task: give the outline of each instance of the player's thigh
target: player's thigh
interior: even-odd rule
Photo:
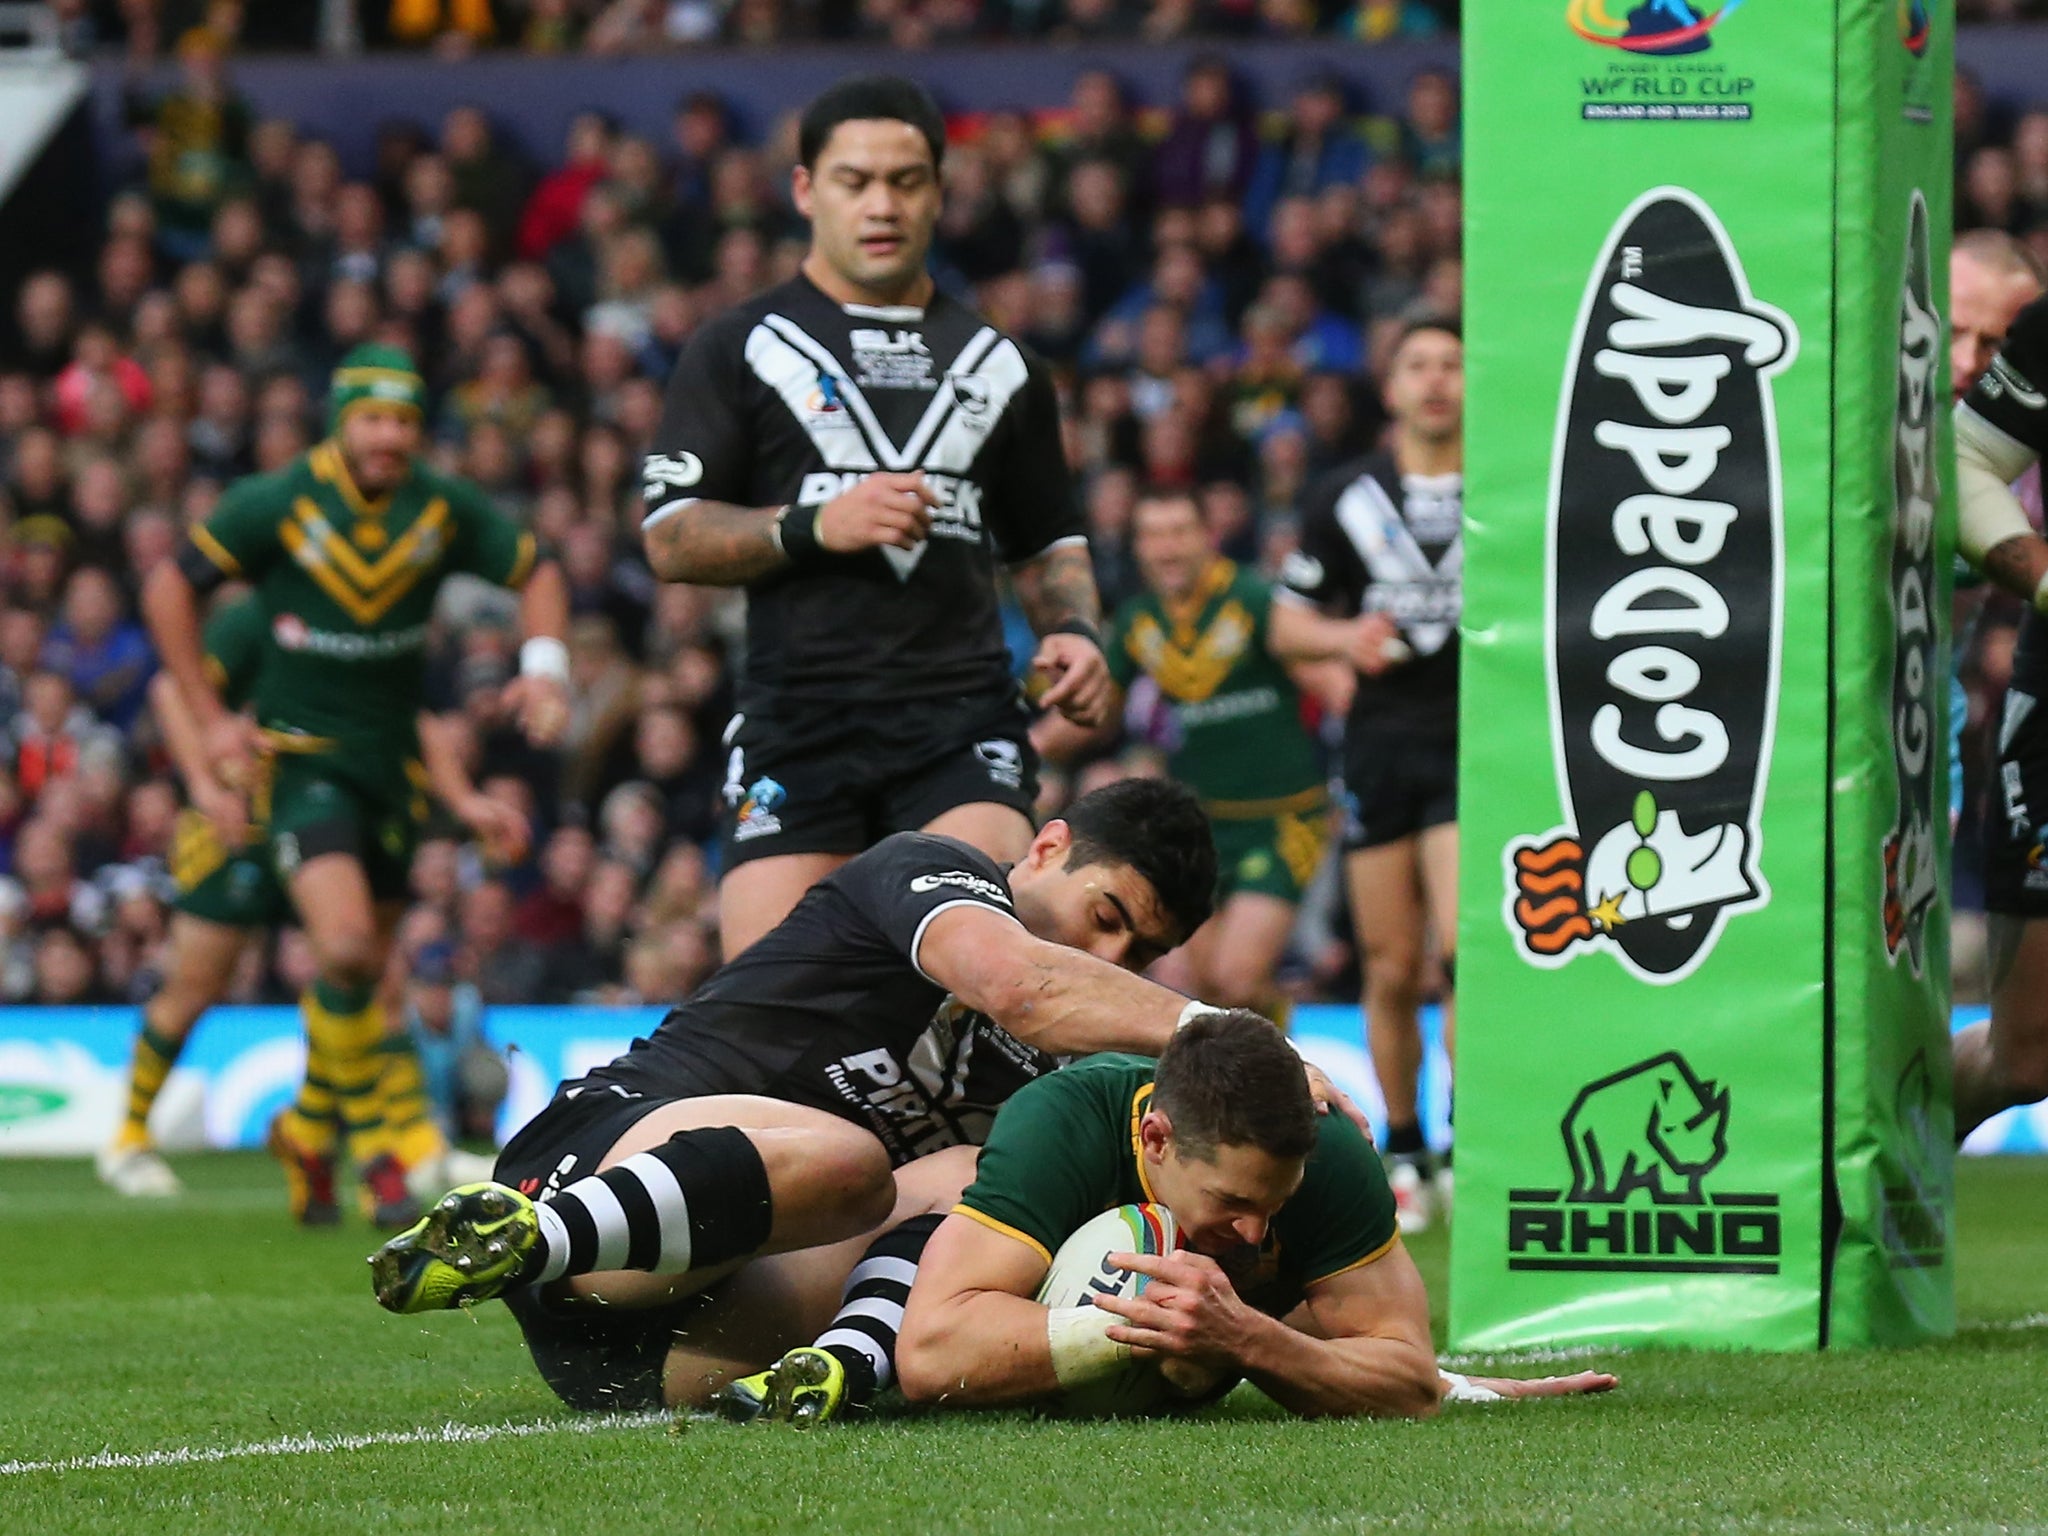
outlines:
[[[377,978],[382,962],[376,904],[362,860],[349,852],[324,852],[300,862],[290,875],[288,890],[306,936],[323,971],[346,970],[369,982]]]
[[[2037,1097],[2048,1093],[2048,917],[2022,917],[1994,913],[1991,919],[1991,960],[1994,982],[1988,1039],[1994,1070],[2000,1081],[2022,1094]]]
[[[953,806],[923,825],[922,830],[966,842],[999,862],[1014,863],[1022,859],[1030,846],[1034,833],[1030,819],[1016,806],[987,802]]]
[[[894,1201],[894,1188],[889,1158],[880,1141],[855,1125],[819,1110],[755,1095],[733,1094],[674,1100],[642,1116],[623,1132],[600,1163],[600,1172],[687,1131],[734,1126],[748,1137],[766,1170],[774,1209],[766,1252],[815,1243],[820,1227],[859,1232],[884,1220]]]
[[[1355,935],[1369,967],[1379,965],[1393,975],[1411,977],[1419,970],[1423,953],[1426,917],[1418,868],[1418,839],[1412,835],[1346,852],[1344,872]]]
[[[149,1006],[150,1025],[157,1033],[184,1036],[203,1012],[225,996],[252,931],[180,911],[173,913],[168,932],[167,955],[162,984]]]
[[[1294,903],[1272,894],[1247,891],[1232,896],[1206,927],[1216,930],[1204,964],[1205,1000],[1226,1006],[1255,1007],[1268,991],[1294,925],[1297,908]]]
[[[780,923],[811,887],[847,862],[851,855],[838,853],[795,853],[753,859],[726,870],[717,892],[722,953],[727,960],[740,953]]]

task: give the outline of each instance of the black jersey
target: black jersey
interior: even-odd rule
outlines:
[[[1377,452],[1339,467],[1310,488],[1302,507],[1299,548],[1282,567],[1284,587],[1308,601],[1350,617],[1371,610],[1392,616],[1415,656],[1378,677],[1358,676],[1350,718],[1351,728],[1392,728],[1442,734],[1456,731],[1462,568],[1462,476],[1402,475],[1390,454]]]
[[[658,1096],[715,1091],[756,1094],[826,1110],[875,1133],[897,1164],[958,1143],[981,1144],[998,1106],[1018,1088],[1057,1066],[1057,1058],[1023,1044],[982,1015],[966,1010],[917,967],[917,950],[927,925],[941,912],[967,904],[1014,917],[1004,869],[969,844],[911,831],[887,837],[813,887],[784,921],[720,970],[625,1054],[586,1079]]]
[[[1997,357],[1965,396],[1966,407],[2038,456],[2048,459],[2048,299],[2038,299],[2026,306],[2013,321]],[[2012,687],[2037,700],[2048,696],[2048,627],[2030,606],[2023,616],[2014,652]]]
[[[929,539],[910,551],[886,546],[774,573],[750,585],[743,709],[764,710],[781,700],[838,706],[996,692],[1013,687],[994,581],[996,561],[1017,564],[1086,533],[1060,442],[1056,399],[1048,373],[1018,344],[942,293],[924,307],[840,306],[801,275],[705,323],[685,349],[669,385],[665,415],[643,475],[648,517],[698,497],[751,506],[826,503],[870,472],[922,470],[939,497]]]

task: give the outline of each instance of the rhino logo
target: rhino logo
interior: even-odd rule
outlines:
[[[1703,1205],[1702,1181],[1725,1156],[1729,1101],[1727,1089],[1699,1078],[1677,1052],[1666,1052],[1594,1082],[1579,1092],[1561,1126],[1574,1179],[1566,1200],[1575,1203],[1621,1204],[1636,1189],[1646,1190],[1656,1205]]]
[[[1799,337],[1789,317],[1752,295],[1734,246],[1712,210],[1689,190],[1666,186],[1646,192],[1620,214],[1593,269],[1579,315],[1560,407],[1549,500],[1546,629],[1553,759],[1565,824],[1504,849],[1505,922],[1528,963],[1555,968],[1589,948],[1605,949],[1644,981],[1675,983],[1703,962],[1731,914],[1764,907],[1770,894],[1760,872],[1762,795],[1775,725],[1783,585],[1779,456],[1770,380],[1795,360]]]
[[[1938,664],[1935,612],[1940,600],[1935,561],[1935,522],[1940,493],[1937,470],[1936,409],[1942,325],[1932,299],[1929,219],[1924,199],[1916,188],[1912,196],[1898,319],[1897,381],[1893,439],[1893,533],[1890,588],[1894,638],[1891,696],[1891,732],[1897,801],[1893,824],[1882,843],[1884,941],[1889,959],[1896,965],[1903,954],[1915,977],[1922,972],[1927,918],[1939,898],[1935,821],[1935,773],[1946,722],[1946,670]]]

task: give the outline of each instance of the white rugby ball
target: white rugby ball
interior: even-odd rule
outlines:
[[[1110,1264],[1109,1254],[1163,1255],[1177,1246],[1177,1227],[1169,1210],[1157,1204],[1130,1204],[1106,1211],[1084,1224],[1060,1246],[1036,1299],[1049,1308],[1092,1306],[1097,1295],[1133,1296],[1142,1292],[1151,1277]],[[1126,1360],[1099,1378],[1067,1388],[1042,1405],[1049,1411],[1078,1418],[1142,1414],[1152,1411],[1177,1396],[1161,1375],[1156,1360]]]

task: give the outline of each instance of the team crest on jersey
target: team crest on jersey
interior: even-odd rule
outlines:
[[[735,841],[743,841],[780,832],[783,827],[776,812],[787,800],[787,791],[778,781],[765,776],[754,781],[738,805],[734,835]]]
[[[933,390],[938,386],[932,374],[932,357],[920,332],[900,330],[854,329],[849,338],[855,367],[856,381],[864,388]]]
[[[1645,193],[1616,220],[1585,293],[1561,410],[1549,500],[1547,637],[1551,735],[1564,824],[1504,848],[1505,922],[1529,964],[1557,968],[1589,949],[1606,949],[1637,979],[1666,984],[1687,976],[1709,955],[1731,914],[1763,908],[1770,894],[1759,869],[1762,799],[1774,729],[1782,603],[1781,487],[1770,379],[1794,361],[1799,338],[1788,316],[1753,297],[1734,247],[1711,209],[1688,190],[1668,186]]]

